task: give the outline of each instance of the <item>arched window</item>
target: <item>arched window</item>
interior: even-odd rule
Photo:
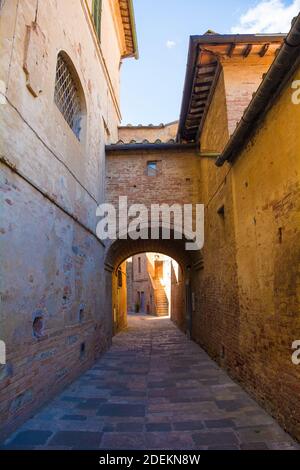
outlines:
[[[82,87],[76,71],[69,57],[63,52],[59,52],[57,60],[55,86],[54,101],[58,108],[78,139],[81,140],[83,124],[83,118],[85,114],[85,102]]]
[[[101,41],[101,22],[102,4],[102,0],[93,0],[92,10],[92,14],[95,27],[99,42]]]

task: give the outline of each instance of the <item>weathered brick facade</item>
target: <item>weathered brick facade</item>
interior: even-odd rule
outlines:
[[[195,151],[169,150],[155,152],[150,148],[136,150],[133,145],[132,150],[126,150],[122,151],[122,147],[116,152],[110,152],[108,147],[106,166],[107,198],[108,202],[118,205],[118,198],[123,195],[128,197],[128,205],[136,203],[142,203],[149,208],[153,202],[161,204],[165,203],[172,204],[196,203],[199,199],[200,183],[200,160]],[[157,176],[147,176],[147,162],[157,161],[158,167],[158,171]]]
[[[119,2],[102,1],[102,38],[101,45],[94,26],[92,2],[63,0],[43,2],[11,0],[0,4],[0,31],[1,51],[0,60],[1,104],[0,148],[1,158],[1,292],[0,339],[6,343],[7,364],[0,367],[0,436],[7,433],[59,390],[90,366],[111,343],[112,329],[111,299],[107,292],[111,287],[111,280],[107,285],[104,267],[104,245],[95,234],[97,205],[104,201],[105,143],[117,140],[120,120],[119,97],[119,67],[121,58],[134,53],[125,41]],[[76,87],[80,106],[81,131],[79,138],[67,122],[54,100],[58,57],[62,52]],[[42,329],[35,332],[36,324]]]

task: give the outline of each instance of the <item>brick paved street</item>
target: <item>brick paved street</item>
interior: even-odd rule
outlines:
[[[199,346],[189,340],[173,325],[169,319],[143,316],[129,316],[129,329],[114,337],[113,346],[96,364],[41,411],[23,425],[15,434],[8,439],[2,448],[25,449],[182,449],[287,449],[300,448],[278,425],[269,415],[265,412],[207,356]]]

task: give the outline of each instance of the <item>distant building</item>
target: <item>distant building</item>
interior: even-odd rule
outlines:
[[[127,290],[128,311],[145,313],[160,316],[165,316],[170,314],[171,308],[171,279],[172,271],[179,271],[178,263],[167,256],[157,253],[142,253],[132,257],[130,261],[127,261],[127,282],[130,287]]]

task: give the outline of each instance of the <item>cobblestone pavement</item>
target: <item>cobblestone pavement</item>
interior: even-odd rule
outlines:
[[[2,448],[15,449],[145,449],[151,450],[164,449],[200,450],[211,449],[300,449],[290,436],[283,431],[276,422],[214,363],[200,347],[185,337],[168,319],[143,316],[130,316],[128,330],[117,335],[114,339],[112,348],[87,372],[77,380],[40,412],[27,422],[5,442]]]

